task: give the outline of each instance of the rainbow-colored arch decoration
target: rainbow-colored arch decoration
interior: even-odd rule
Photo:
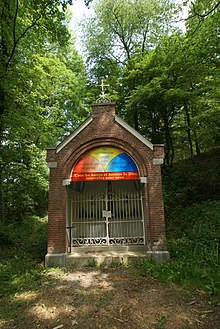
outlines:
[[[133,160],[129,155],[118,148],[110,147],[99,147],[90,151],[83,155],[81,159],[78,161],[73,170],[72,173],[71,181],[83,181],[106,180],[134,180],[139,179],[139,175],[137,166]]]

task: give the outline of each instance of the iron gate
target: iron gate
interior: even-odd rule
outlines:
[[[70,220],[70,226],[67,227],[67,232],[69,249],[70,253],[72,246],[89,245],[120,245],[141,244],[145,244],[144,214],[143,207],[143,197],[141,191],[129,192],[131,193],[121,190],[117,190],[110,192],[107,190],[97,194],[93,192],[81,193],[74,193],[70,199],[70,208],[69,212]]]

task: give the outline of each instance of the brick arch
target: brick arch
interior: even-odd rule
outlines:
[[[80,158],[82,156],[87,152],[97,147],[104,146],[111,146],[119,148],[126,152],[134,161],[136,164],[138,168],[140,176],[148,176],[148,175],[150,171],[150,160],[148,157],[147,161],[143,157],[141,153],[139,152],[127,142],[116,139],[102,139],[92,140],[86,143],[82,144],[80,148],[73,150],[73,151],[66,160],[63,166],[62,175],[64,177],[69,179],[73,168],[76,164]]]

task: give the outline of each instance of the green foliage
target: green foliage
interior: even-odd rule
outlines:
[[[202,289],[211,294],[220,293],[220,277],[219,272],[220,260],[219,253],[220,241],[218,233],[220,229],[220,202],[207,202],[204,204],[197,204],[176,210],[172,215],[172,225],[168,229],[168,248],[171,258],[167,263],[159,264],[152,261],[146,262],[140,266],[140,274],[145,275],[150,274],[165,282],[174,282],[180,284],[185,288],[193,290],[198,289]]]
[[[22,218],[25,213],[36,213],[40,215],[44,215],[46,211],[47,207],[48,176],[48,169],[45,163],[45,152],[40,151],[35,145],[27,145],[23,144],[14,146],[14,143],[8,143],[8,145],[4,147],[2,152],[4,157],[4,168],[2,173],[3,181],[2,187],[4,210],[4,219],[18,220],[18,219]]]
[[[191,157],[195,154],[206,151],[215,144],[218,145],[219,137],[219,72],[218,59],[216,58],[215,49],[212,53],[203,35],[212,35],[212,42],[217,45],[217,33],[212,25],[207,24],[199,34],[193,35],[182,35],[178,33],[165,37],[155,49],[148,52],[141,57],[134,57],[130,64],[126,69],[124,83],[130,91],[127,101],[128,117],[131,117],[131,111],[137,110],[138,127],[141,133],[154,142],[165,142],[165,146],[166,156],[165,160],[166,164],[172,165],[173,160]],[[211,18],[215,23],[216,26],[215,18]]]
[[[25,217],[22,222],[12,222],[6,225],[2,225],[0,231],[1,250],[0,275],[0,288],[2,296],[21,291],[27,291],[40,285],[43,279],[43,269],[39,262],[43,260],[46,252],[47,236],[47,219],[40,219],[37,217]]]
[[[214,145],[218,145],[220,140],[219,93],[219,39],[218,35],[219,15],[218,1],[208,2],[204,0],[193,1],[187,21],[187,33],[180,32],[178,28],[174,29],[170,21],[174,15],[179,15],[179,8],[174,6],[168,1],[127,1],[94,1],[94,14],[84,24],[83,40],[88,63],[89,75],[96,79],[103,77],[113,86],[109,91],[116,96],[117,106],[119,113],[129,124],[154,143],[165,143],[165,164],[171,167],[175,160],[192,157],[208,150]]]
[[[46,252],[47,238],[47,218],[40,219],[35,216],[27,216],[23,217],[22,221],[13,221],[7,222],[0,227],[0,242],[1,247],[4,252],[2,256],[4,259],[4,254],[5,252],[7,257],[7,250],[11,250],[13,253],[18,247],[18,253],[29,255],[31,258],[41,260],[44,258]]]
[[[144,54],[144,52],[158,44],[160,37],[173,29],[171,21],[176,17],[176,8],[173,1],[165,0],[159,1],[137,0],[133,1],[129,0],[119,0],[115,1],[107,0],[92,1],[93,12],[88,19],[83,22],[83,45],[85,52],[87,67],[92,81],[105,77],[112,86],[112,92],[121,93],[121,84],[118,80],[123,77],[123,69],[128,63],[132,56],[138,54]]]
[[[87,115],[87,77],[82,59],[74,48],[74,43],[71,39],[67,26],[66,8],[72,2],[68,0],[53,1],[10,1],[2,1],[0,8],[1,19],[0,26],[0,71],[1,75],[0,88],[0,182],[1,186],[0,195],[0,221],[22,220],[23,215],[30,214],[43,216],[47,210],[48,170],[45,163],[45,148],[53,147],[81,123]]]
[[[194,291],[197,289],[201,289],[205,291],[210,294],[220,294],[220,280],[218,271],[219,267],[219,264],[213,268],[203,264],[202,267],[199,262],[197,257],[193,257],[189,259],[183,256],[187,247],[190,245],[185,245],[182,250],[178,245],[178,249],[182,256],[177,259],[172,259],[168,262],[163,264],[159,264],[152,261],[147,261],[139,266],[139,274],[143,276],[153,275],[155,277],[164,282],[171,283],[176,283],[188,290]]]
[[[176,15],[177,8],[172,1],[166,0],[157,1],[137,0],[133,1],[127,0],[117,0],[113,2],[110,0],[100,1],[94,1],[93,5],[94,13],[84,24],[84,36],[86,36],[86,49],[89,55],[93,55],[95,61],[100,58],[117,59],[119,63],[131,58],[132,54],[142,53],[147,49],[152,48],[158,41],[161,36],[172,30],[172,20]],[[98,41],[99,47],[96,46]]]
[[[171,260],[166,263],[159,264],[152,261],[146,262],[139,267],[141,275],[146,275],[150,274],[166,282],[174,282],[180,284],[185,288],[193,290],[198,289],[202,289],[211,294],[220,294],[220,274],[219,270],[220,266],[220,204],[219,183],[218,178],[220,173],[219,158],[219,150],[217,149],[206,154],[198,156],[193,161],[187,160],[176,163],[172,169],[165,169],[163,175],[165,202],[165,211],[167,234],[167,247],[170,253]]]
[[[1,262],[0,267],[0,273],[1,283],[0,288],[2,296],[14,293],[18,291],[27,291],[34,288],[39,285],[40,272],[35,262],[29,257],[24,253],[14,256],[9,260]]]
[[[207,153],[196,156],[192,159],[184,160],[174,163],[173,168],[163,168],[163,180],[164,188],[165,208],[168,216],[170,211],[178,205],[184,207],[184,206],[208,200],[220,200],[220,183],[218,178],[220,174],[220,152],[218,148],[215,149],[211,150]]]
[[[168,247],[171,253],[171,256],[174,267],[174,278],[185,285],[193,286],[202,288],[211,293],[220,292],[220,278],[219,274],[220,258],[219,252],[220,242],[220,238],[219,234],[220,230],[220,201],[207,201],[199,204],[193,204],[190,206],[178,206],[171,212],[169,220],[167,221],[168,237]]]

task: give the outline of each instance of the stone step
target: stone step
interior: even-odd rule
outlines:
[[[131,249],[127,250],[120,248],[113,248],[101,250],[96,249],[91,250],[86,248],[81,247],[76,249],[74,247],[74,252],[70,253],[56,254],[47,254],[45,258],[45,267],[68,266],[73,266],[77,267],[84,266],[98,266],[102,265],[121,264],[128,265],[134,263],[142,262],[148,259],[153,259],[158,262],[161,263],[169,259],[169,251],[148,251],[145,245],[145,249],[135,250]]]
[[[75,247],[77,246],[72,247],[71,252],[72,253],[77,253],[77,252],[81,253],[108,252],[124,252],[122,253],[131,252],[146,252],[150,249],[145,245],[134,245],[126,246],[122,245],[112,246],[104,246],[96,245],[98,246],[88,245],[83,245]]]
[[[127,265],[132,263],[143,262],[144,260],[148,258],[147,254],[143,252],[132,252],[114,251],[108,250],[110,251],[94,252],[91,251],[87,252],[75,252],[71,254],[68,254],[66,258],[66,265],[83,266],[95,265],[100,266],[101,264],[106,265],[111,265],[109,264],[115,263]]]

